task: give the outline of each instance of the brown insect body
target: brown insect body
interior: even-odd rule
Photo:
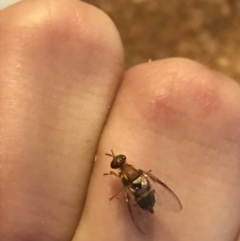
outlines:
[[[151,171],[146,172],[140,169],[136,169],[133,165],[126,163],[126,155],[119,155],[115,156],[112,150],[110,154],[105,154],[113,158],[110,165],[112,169],[118,169],[118,173],[111,171],[108,173],[103,174],[106,175],[113,175],[121,179],[124,188],[124,192],[128,209],[132,219],[135,225],[139,231],[145,234],[148,232],[146,226],[147,228],[148,224],[146,220],[145,215],[141,215],[139,208],[144,211],[149,211],[152,215],[154,212],[153,208],[154,208],[156,201],[156,196],[155,189],[153,189],[152,184],[154,183],[159,184],[155,186],[157,187],[160,195],[157,201],[162,206],[173,211],[179,211],[182,209],[182,205],[180,201],[174,192],[170,188],[151,173]],[[119,196],[119,194],[115,194],[110,200],[114,198]],[[152,182],[151,184],[150,179]]]
[[[124,186],[128,188],[134,196],[135,198],[136,204],[140,205],[139,206],[139,207],[152,213],[154,213],[153,209],[155,202],[155,198],[154,191],[152,188],[150,183],[147,178],[143,175],[142,171],[138,170],[131,165],[126,163],[119,168],[119,176],[121,179]]]

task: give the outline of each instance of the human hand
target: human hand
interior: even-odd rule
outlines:
[[[51,0],[31,1],[27,0],[1,11],[1,65],[0,69],[1,143],[1,234],[4,241],[30,240],[59,241],[161,240],[168,241],[230,241],[237,240],[240,224],[240,87],[231,79],[190,60],[175,58],[138,65],[124,73],[123,68],[123,52],[119,36],[111,21],[101,12],[85,3],[67,0],[57,1]],[[104,177],[102,173],[110,171],[110,159],[103,154],[111,149],[117,154],[125,154],[131,164],[139,168],[150,169],[173,189],[179,197],[183,205],[183,211],[177,214],[163,211],[154,214],[153,232],[146,236],[138,232],[133,224],[123,200],[108,201],[110,197],[117,192],[113,189],[120,183],[112,177]]]

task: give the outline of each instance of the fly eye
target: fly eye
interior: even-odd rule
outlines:
[[[111,168],[116,169],[121,167],[126,161],[126,156],[123,155],[119,155],[117,156],[112,160],[111,164]]]

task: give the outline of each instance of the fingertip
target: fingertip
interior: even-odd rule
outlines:
[[[154,123],[156,118],[166,127],[172,128],[184,124],[179,117],[194,116],[194,118],[202,119],[209,118],[216,119],[217,116],[221,116],[223,119],[235,114],[233,113],[240,109],[240,87],[235,81],[226,76],[196,62],[188,59],[180,58],[172,58],[163,60],[156,61],[139,65],[132,68],[126,72],[123,91],[131,91],[134,87],[136,91],[135,98],[135,105],[145,118],[153,118]]]
[[[118,32],[111,19],[102,11],[95,7],[81,1],[73,0],[63,0],[59,1],[49,0],[44,0],[40,1],[36,0],[24,0],[2,11],[2,21],[10,31],[14,28],[21,27],[26,28],[28,27],[36,31],[40,30],[45,31],[45,35],[50,38],[55,38],[57,33],[59,33],[61,37],[66,39],[70,36],[78,35],[79,37],[100,45],[104,47],[112,48],[112,51],[122,51],[122,47]],[[4,21],[6,19],[9,21]]]

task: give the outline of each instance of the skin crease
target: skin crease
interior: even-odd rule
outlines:
[[[1,11],[0,22],[1,37],[0,42],[1,53],[0,72],[0,132],[1,136],[0,155],[1,200],[0,219],[0,239],[6,241],[29,240],[40,241],[102,241],[109,240],[124,241],[128,240],[209,241],[239,241],[240,213],[240,87],[231,79],[190,60],[177,58],[151,62],[136,66],[123,74],[123,51],[118,33],[111,21],[104,13],[85,3],[72,0],[26,0]],[[104,177],[103,173],[110,171],[110,157],[103,155],[112,149],[117,154],[126,154],[128,162],[139,168],[151,171],[174,190],[183,204],[183,210],[179,213],[168,212],[161,209],[153,215],[152,231],[147,237],[137,231],[130,218],[123,199],[108,201],[121,187],[119,180],[110,176]]]

